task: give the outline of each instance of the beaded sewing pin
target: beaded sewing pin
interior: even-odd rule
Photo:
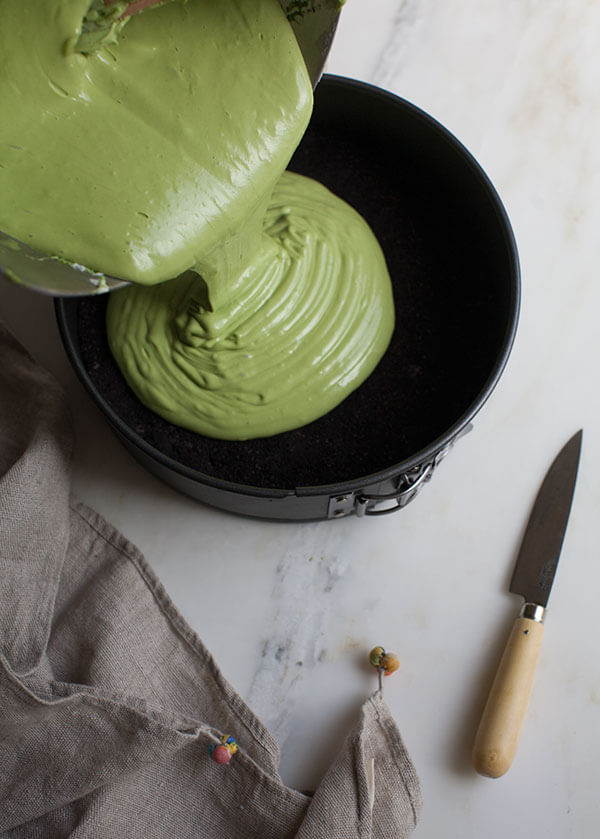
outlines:
[[[387,652],[382,646],[375,646],[369,654],[369,663],[378,671],[379,685],[379,689],[382,690],[382,676],[388,676],[395,672],[399,667],[399,660],[396,654]]]
[[[369,662],[378,671],[379,691],[382,692],[382,677],[392,675],[399,667],[399,660],[396,654],[387,652],[384,647],[377,645],[369,652]],[[375,801],[375,758],[367,758],[365,766],[369,799],[369,805],[372,811]]]
[[[228,764],[232,757],[238,750],[238,742],[230,735],[222,735],[220,744],[211,744],[209,747],[209,753],[213,761],[219,764]]]

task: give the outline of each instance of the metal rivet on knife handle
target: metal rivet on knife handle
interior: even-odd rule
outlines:
[[[531,693],[544,630],[543,616],[552,585],[569,516],[576,478],[583,432],[579,431],[563,448],[549,469],[539,491],[527,526],[509,589],[524,596],[526,602],[514,624],[491,689],[476,736],[472,756],[474,768],[481,774],[493,778],[501,777],[510,767],[516,752]]]

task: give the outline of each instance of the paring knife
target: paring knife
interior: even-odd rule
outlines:
[[[490,692],[475,739],[472,757],[474,767],[479,774],[494,778],[502,776],[509,768],[515,755],[531,692],[544,629],[543,618],[555,575],[570,512],[581,449],[582,435],[581,429],[570,439],[557,456],[546,474],[535,501],[517,559],[509,590],[524,597],[525,601],[519,616],[515,621]]]

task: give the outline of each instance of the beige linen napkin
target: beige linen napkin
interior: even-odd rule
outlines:
[[[409,836],[415,825],[420,807],[419,781],[395,724],[379,692],[364,702],[359,721],[312,798],[285,786],[278,775],[278,744],[221,674],[209,652],[179,614],[141,553],[105,520],[70,496],[71,429],[64,398],[53,377],[37,365],[0,324],[0,835],[14,839],[73,837],[80,839],[239,839],[346,839]],[[233,735],[241,747],[227,766],[211,761],[208,747],[224,733]]]

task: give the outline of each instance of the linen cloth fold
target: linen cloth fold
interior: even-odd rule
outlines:
[[[379,692],[364,702],[358,722],[312,797],[286,787],[278,774],[278,743],[221,674],[209,652],[179,614],[141,553],[105,520],[71,496],[72,431],[64,397],[55,379],[34,361],[0,323],[0,836],[15,839],[74,837],[78,839],[222,839],[379,839],[408,836],[415,826],[421,804],[419,781],[396,725]],[[207,751],[224,734],[234,735],[240,750],[226,767],[212,762]]]

